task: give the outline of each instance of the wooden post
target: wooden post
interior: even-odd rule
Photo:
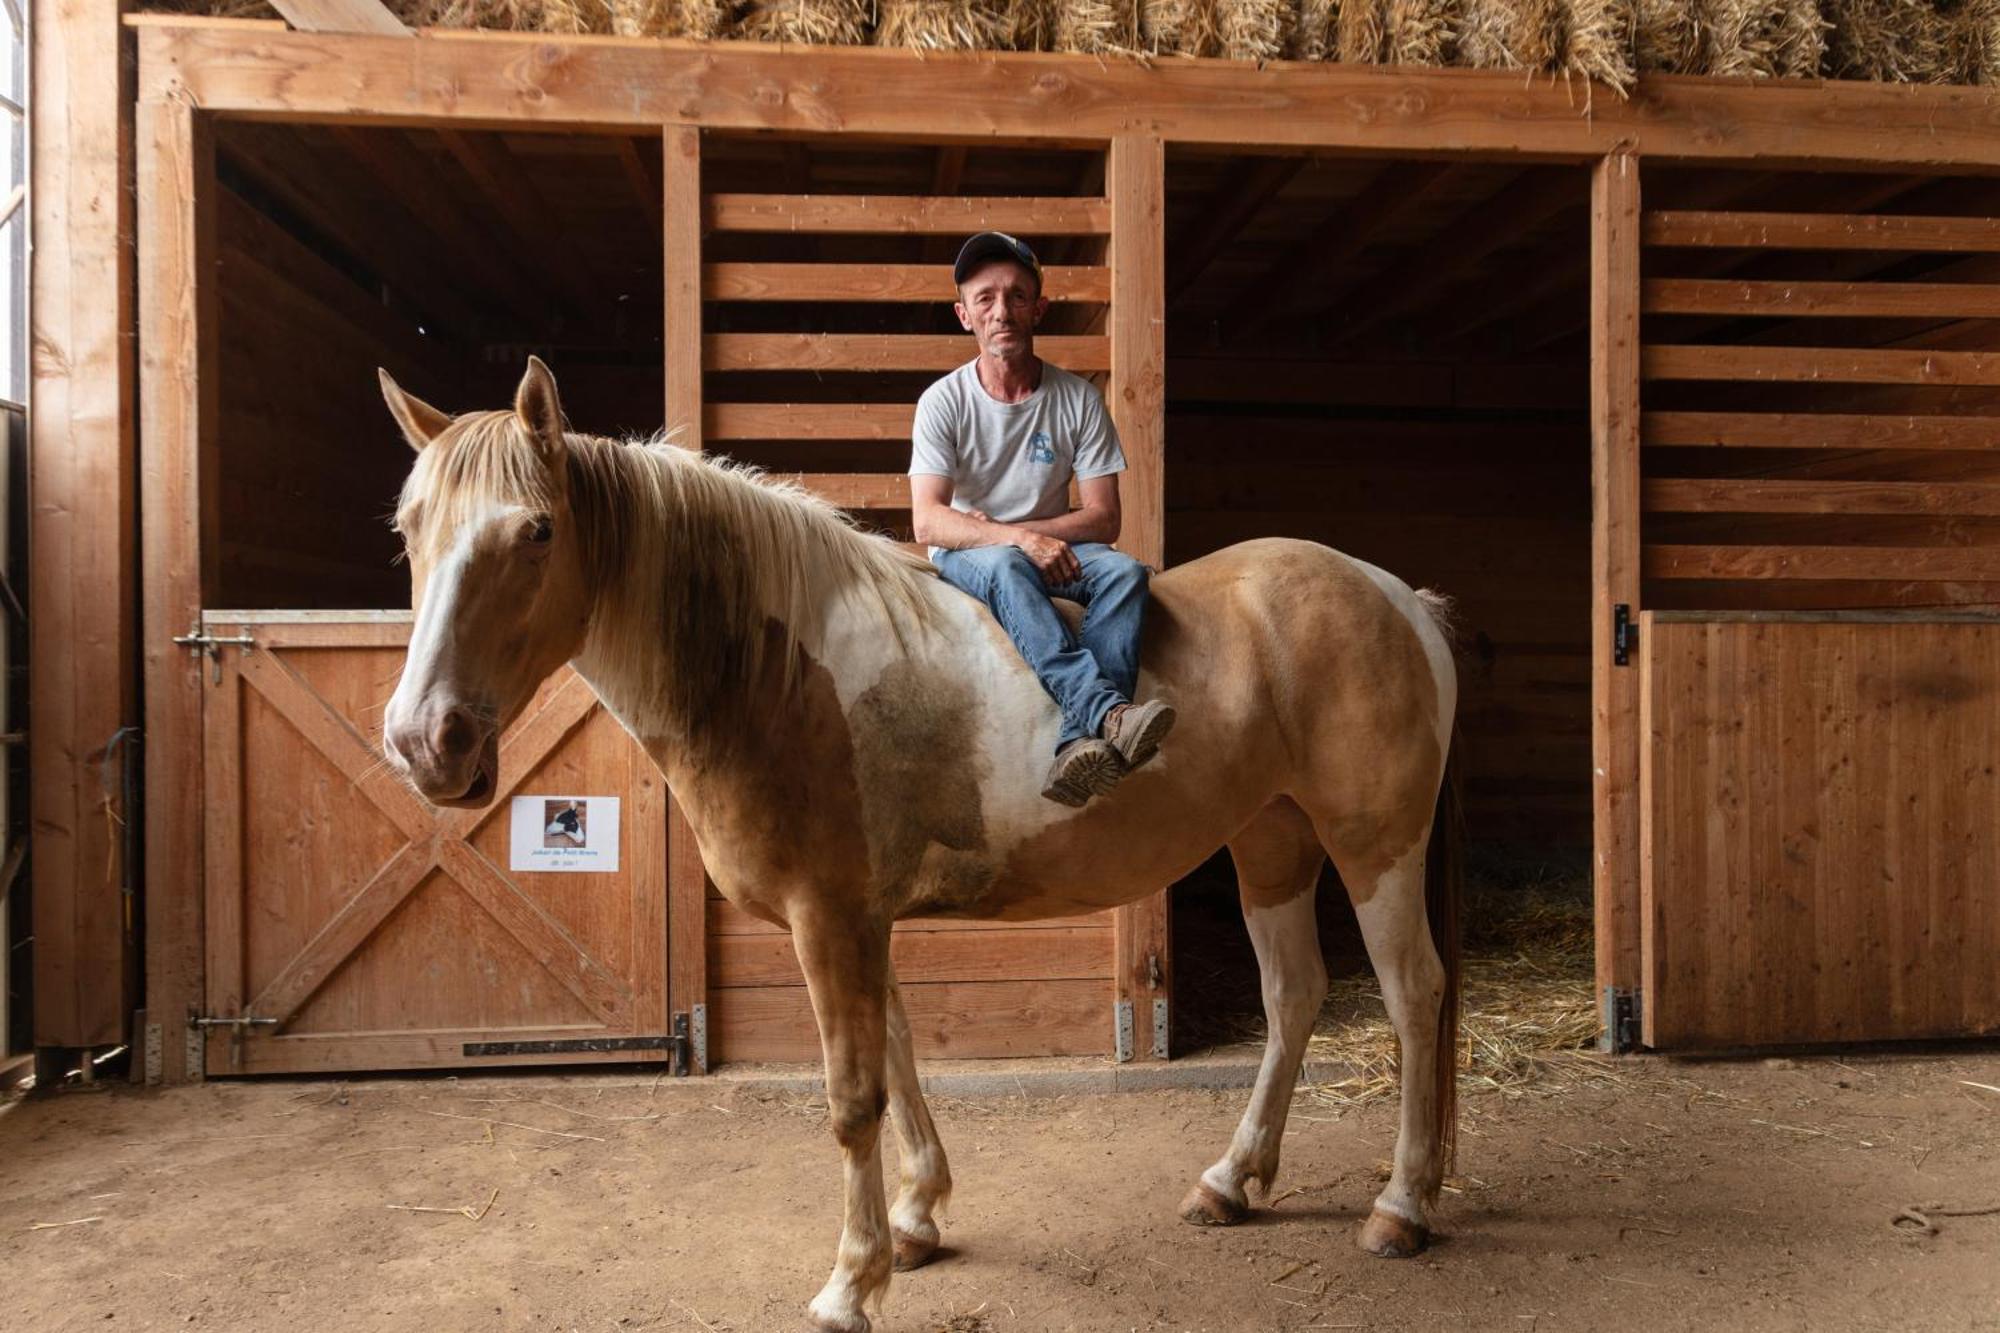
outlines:
[[[702,378],[702,213],[699,127],[668,124],[663,131],[662,207],[664,295],[665,420],[677,443],[695,450],[702,449],[704,400]],[[670,800],[668,826],[669,959],[669,1013],[700,1016],[689,1067],[695,1074],[708,1072],[706,949],[706,874],[692,828],[676,802]]]
[[[138,114],[138,201],[140,232],[147,240],[139,276],[143,453],[140,480],[143,531],[143,651],[148,750],[145,827],[148,1028],[158,1028],[161,1062],[147,1077],[173,1083],[203,1077],[202,1044],[187,1020],[203,1001],[202,813],[202,658],[172,640],[199,623],[203,592],[201,576],[203,460],[216,430],[214,286],[207,269],[213,260],[214,159],[208,123],[187,101],[142,102]]]
[[[31,812],[35,959],[35,1044],[86,1049],[125,1041],[137,990],[134,924],[125,891],[123,770],[139,760],[133,732],[138,719],[132,336],[132,206],[125,182],[131,159],[131,121],[121,78],[122,35],[119,0],[64,0],[39,12],[33,26],[32,377],[29,619]]]
[[[1165,338],[1164,145],[1158,136],[1120,135],[1111,141],[1106,182],[1111,205],[1110,409],[1120,435],[1128,468],[1121,480],[1122,549],[1156,568],[1164,563]],[[1115,985],[1118,1005],[1130,1004],[1132,1059],[1165,1058],[1166,1049],[1156,1049],[1156,1005],[1171,1005],[1171,891],[1165,887],[1156,896],[1116,910]],[[1119,1009],[1115,1020],[1122,1024],[1126,1011]]]
[[[1640,608],[1639,396],[1640,392],[1640,159],[1622,151],[1600,159],[1594,168],[1592,192],[1591,298],[1592,638],[1594,891],[1596,930],[1596,978],[1600,996],[1606,987],[1631,988],[1640,985],[1639,699],[1640,669],[1636,657],[1626,666],[1614,665],[1614,608],[1624,604],[1635,622]]]

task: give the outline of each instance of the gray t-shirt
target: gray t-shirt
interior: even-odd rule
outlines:
[[[920,398],[915,415],[910,475],[942,475],[954,480],[952,507],[961,511],[978,509],[997,522],[1008,523],[1055,517],[1068,511],[1071,476],[1084,480],[1115,474],[1126,468],[1117,432],[1095,387],[1082,378],[1044,361],[1039,388],[1018,404],[997,402],[979,383],[975,360],[958,368],[931,385]]]

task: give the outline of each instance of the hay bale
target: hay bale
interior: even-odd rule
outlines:
[[[1056,0],[1010,0],[1007,48],[1019,51],[1045,51],[1053,49],[1059,6]]]
[[[1229,58],[1261,62],[1282,58],[1289,48],[1298,17],[1298,0],[1215,0],[1215,27],[1221,54]]]
[[[1946,80],[1953,83],[2000,85],[2000,0],[1963,0],[1944,8],[1943,60]]]
[[[825,45],[859,45],[868,43],[872,0],[753,0],[738,26],[737,35],[756,41]]]
[[[1516,69],[1555,72],[1561,69],[1565,56],[1569,14],[1562,0],[1466,0],[1460,26],[1459,63],[1474,68]]]
[[[1927,83],[1944,82],[1948,76],[1945,35],[1946,19],[1928,0],[1823,0],[1825,19],[1832,25],[1827,35],[1824,68],[1829,76],[1846,79]]]
[[[1706,5],[1685,0],[1639,0],[1635,7],[1634,62],[1636,71],[1687,74],[1707,72],[1709,61],[1706,24],[1703,20]]]
[[[1131,54],[1141,49],[1140,22],[1140,0],[1048,0],[1054,14],[1049,49],[1064,52],[1100,55]]]
[[[1288,58],[1304,61],[1321,61],[1334,58],[1337,53],[1337,24],[1341,5],[1340,0],[1302,0],[1288,53]]]
[[[1003,47],[1012,33],[1012,18],[1008,0],[880,0],[878,21],[874,34],[874,44],[937,51],[993,49]]]
[[[1216,0],[1138,0],[1138,30],[1141,48],[1152,54],[1203,56],[1215,55],[1220,46]]]
[[[1387,49],[1387,23],[1386,0],[1342,0],[1335,18],[1333,47],[1336,59],[1350,63],[1383,63]]]
[[[1827,27],[1816,0],[1700,0],[1707,40],[1706,72],[1722,76],[1771,77],[1810,77],[1816,75],[1824,57]]]
[[[1630,90],[1635,77],[1633,57],[1636,21],[1636,0],[1569,0],[1565,6],[1566,28],[1564,36],[1563,72],[1603,84],[1622,96]]]
[[[667,0],[608,0],[610,31],[615,35],[633,37],[658,37],[674,35],[670,26],[674,18]]]

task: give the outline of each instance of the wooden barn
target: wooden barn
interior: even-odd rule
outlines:
[[[1596,899],[1597,982],[1611,1044],[1678,1050],[1993,1033],[2000,1021],[2000,255],[2000,90],[1641,73],[1628,93],[1501,70],[830,47],[430,30],[304,31],[267,21],[133,14],[82,0],[37,39],[32,714],[37,1043],[65,1050],[131,1043],[148,1082],[271,1072],[631,1061],[812,1060],[819,1048],[789,940],[716,897],[657,772],[574,675],[555,679],[505,740],[502,795],[616,800],[622,846],[596,875],[513,868],[507,799],[476,813],[428,809],[378,765],[374,737],[409,629],[408,582],[384,519],[409,460],[378,399],[376,367],[449,410],[500,403],[532,351],[554,364],[580,429],[679,432],[679,443],[755,461],[906,537],[908,433],[916,394],[971,353],[948,310],[955,239],[990,226],[1027,237],[1049,265],[1043,356],[1101,381],[1125,442],[1125,547],[1157,564],[1274,532],[1323,540],[1459,600],[1467,836],[1494,843],[1588,846]],[[1024,924],[907,923],[895,946],[921,1054],[1168,1056],[1177,997],[1170,892],[1099,918]],[[114,780],[140,759],[124,728],[143,728],[143,802]]]

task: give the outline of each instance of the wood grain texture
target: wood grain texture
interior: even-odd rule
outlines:
[[[716,371],[780,370],[845,371],[915,370],[947,371],[975,358],[978,350],[970,335],[793,333],[732,333],[706,335],[703,339],[704,367]],[[1111,369],[1110,340],[1104,337],[1055,335],[1036,338],[1036,353],[1056,365],[1082,375]]]
[[[1033,982],[947,982],[907,984],[901,989],[919,1058],[1000,1057],[1107,1054],[1112,1045],[1112,987],[1106,979]],[[818,1061],[822,1054],[805,986],[777,986],[713,991],[710,1026],[717,1061]]]
[[[941,304],[954,298],[951,265],[904,264],[723,262],[704,265],[704,296],[709,300],[871,302]],[[1110,298],[1109,270],[1102,266],[1050,265],[1043,267],[1043,294],[1052,302],[1104,302]]]
[[[213,255],[213,145],[206,125],[187,104],[142,103],[137,111],[138,227],[149,240],[139,270],[141,430],[147,443],[140,460],[143,608],[142,661],[149,761],[146,776],[146,1010],[163,1031],[161,1079],[170,1083],[200,1079],[205,1072],[185,1060],[184,1023],[204,1002],[201,882],[204,802],[199,765],[204,664],[171,639],[199,623],[201,604],[201,465],[213,438],[216,401],[213,290],[196,278]]]
[[[896,930],[892,940],[892,956],[899,983],[1056,981],[1080,979],[1102,981],[1111,969],[1114,932],[1101,926],[974,930]],[[805,984],[789,934],[782,933],[716,935],[710,942],[711,965],[718,989]]]
[[[1641,285],[1644,314],[1703,314],[1775,317],[1811,316],[1949,318],[2000,318],[2000,285],[1981,283],[1790,281],[1664,278],[1647,280]]]
[[[1979,352],[1730,345],[1647,345],[1642,356],[1642,374],[1647,380],[1753,381],[1787,383],[1874,384],[1989,387],[2000,386],[2000,353]]]
[[[701,133],[691,126],[668,126],[663,136],[662,213],[664,292],[665,426],[679,445],[698,450],[703,447],[704,409],[701,267],[702,263]]]
[[[1870,250],[1961,253],[2000,252],[2000,220],[1980,217],[1935,217],[1889,214],[1843,214],[1657,210],[1644,223],[1644,245],[1670,247],[1832,250]]]
[[[1778,513],[1985,516],[2000,516],[2000,484],[1879,481],[1652,478],[1642,483],[1642,507],[1649,512],[1774,514]]]
[[[1951,580],[2000,581],[2000,548],[1956,546],[1693,546],[1647,544],[1642,564],[1647,579]]]
[[[410,37],[413,33],[378,0],[272,0],[272,5],[294,29],[306,32],[333,33],[362,33],[400,37]]]
[[[1649,446],[1695,446],[1818,449],[1895,449],[1984,451],[2000,448],[2000,417],[1977,415],[1966,416],[1800,412],[1652,411],[1642,415],[1642,444]]]
[[[1661,1049],[1692,1050],[1784,1043],[1981,1035],[2000,1031],[2000,922],[1994,887],[2000,880],[2000,783],[1994,757],[2000,738],[2000,623],[1713,621],[1648,619],[1645,627],[1646,769],[1647,1041]]]
[[[34,1042],[52,1046],[105,1046],[125,1040],[135,996],[136,946],[120,887],[127,874],[118,820],[131,813],[108,807],[102,776],[135,759],[136,750],[111,746],[120,729],[139,722],[135,415],[131,109],[115,76],[122,43],[118,0],[61,0],[38,11],[30,32],[35,111],[28,124],[33,174],[30,202],[33,231],[29,395],[28,607],[29,763],[35,779],[20,827],[31,840]]]
[[[1757,160],[1760,165],[1896,164],[1904,168],[2000,166],[2000,109],[1979,89],[1804,81],[1758,82],[1647,76],[1629,99],[1597,98],[1586,105],[1561,83],[1525,81],[1511,71],[1212,61],[1128,62],[1065,55],[911,52],[872,48],[819,48],[808,58],[770,46],[434,31],[417,43],[386,37],[318,35],[194,23],[142,26],[140,96],[148,101],[184,97],[207,109],[401,123],[442,117],[475,124],[513,121],[637,133],[671,120],[725,129],[1095,144],[1134,131],[1176,142],[1342,148],[1421,154],[1526,153],[1583,161],[1616,151],[1698,159]]]
[[[720,232],[889,233],[956,235],[990,229],[1036,237],[1104,233],[1110,230],[1108,203],[1103,198],[933,195],[888,196],[880,195],[714,193],[705,201],[704,216],[709,229]]]
[[[1637,298],[1640,268],[1640,163],[1628,154],[1614,154],[1598,161],[1592,179],[1590,432],[1592,503],[1591,570],[1592,740],[1596,969],[1597,987],[1635,987],[1640,980],[1639,851],[1639,692],[1636,669],[1613,664],[1613,607],[1624,603],[1638,613],[1641,575],[1639,517],[1640,328]]]
[[[915,404],[853,404],[733,403],[708,403],[704,435],[716,441],[821,439],[909,441],[912,434]]]

